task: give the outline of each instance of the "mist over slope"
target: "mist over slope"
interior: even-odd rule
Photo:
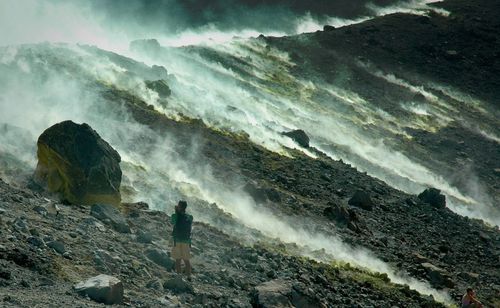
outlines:
[[[122,191],[127,202],[146,201],[155,209],[171,210],[165,206],[183,198],[190,199],[196,217],[249,244],[274,239],[299,246],[296,253],[328,262],[337,259],[387,274],[393,282],[406,283],[423,294],[431,294],[440,301],[449,301],[448,290],[421,280],[428,274],[413,265],[412,250],[421,252],[448,270],[456,282],[454,294],[467,283],[454,268],[462,269],[464,260],[469,262],[467,270],[480,268],[484,287],[493,299],[498,275],[494,271],[499,231],[445,210],[429,210],[413,196],[429,186],[439,188],[447,195],[448,208],[464,216],[482,219],[492,225],[499,225],[498,192],[498,156],[499,150],[498,111],[495,102],[495,79],[487,80],[489,93],[471,93],[454,79],[452,84],[416,69],[413,61],[386,64],[390,54],[406,55],[398,47],[383,40],[402,42],[406,33],[400,29],[409,22],[443,30],[458,18],[452,15],[447,17],[428,9],[425,16],[396,14],[329,31],[286,37],[235,38],[227,42],[175,48],[161,44],[162,39],[133,40],[128,50],[122,49],[129,41],[114,45],[117,38],[133,38],[150,26],[161,32],[168,26],[155,21],[134,33],[123,33],[114,38],[102,24],[91,24],[104,38],[85,37],[98,46],[50,43],[6,46],[0,49],[1,177],[12,184],[24,185],[35,166],[36,139],[46,127],[64,120],[89,123],[122,155],[124,176]],[[370,191],[380,206],[372,213],[352,209],[360,219],[360,228],[353,230],[329,221],[324,212],[326,208],[343,205],[357,189]],[[446,239],[450,229],[460,235],[469,231],[486,232],[485,257],[456,255],[460,250],[441,255],[434,246]],[[294,129],[303,129],[310,138],[310,147],[302,146],[283,134]],[[199,27],[196,6],[180,28]],[[426,245],[427,233],[415,234],[414,228],[421,224],[433,232],[432,244]],[[153,9],[137,1],[134,6],[145,15],[138,15],[138,23]],[[112,21],[115,13],[100,7],[114,3],[95,2],[90,11],[103,9]],[[244,21],[240,29],[224,19],[216,28],[240,30],[247,27]],[[445,60],[455,61],[457,47],[445,47]],[[398,246],[409,235],[411,239],[404,256],[398,255]],[[254,195],[262,186],[272,191],[265,196],[280,196],[272,200]],[[215,6],[214,17],[208,16],[199,23],[218,20],[219,7]],[[286,14],[302,14],[300,6],[286,9]],[[365,14],[364,4],[358,13],[345,13],[348,18]],[[256,13],[263,7],[249,2],[238,8],[256,7]],[[399,219],[405,219],[406,226],[397,227]],[[495,71],[493,67],[483,69],[487,75]],[[112,52],[98,48],[117,46]],[[283,31],[282,24],[269,30]],[[111,29],[120,28],[120,20]],[[281,11],[265,8],[274,14]],[[462,241],[458,235],[452,243]]]

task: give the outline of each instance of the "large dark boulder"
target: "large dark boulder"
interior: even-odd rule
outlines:
[[[310,140],[306,133],[303,130],[299,129],[300,130],[295,130],[288,132],[283,132],[282,134],[289,137],[293,140],[298,144],[303,147],[308,148]]]
[[[446,196],[442,195],[440,190],[433,188],[428,188],[418,195],[418,198],[424,202],[429,204],[437,208],[445,208],[446,206]]]
[[[119,205],[121,200],[120,189],[122,174],[119,164],[121,160],[120,155],[87,124],[77,124],[71,121],[64,121],[50,127],[41,134],[37,143],[38,149],[37,153],[38,163],[34,178],[36,182],[50,192],[59,193],[64,201],[77,204],[84,204],[103,203]]]

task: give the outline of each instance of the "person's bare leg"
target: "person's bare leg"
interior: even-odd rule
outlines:
[[[175,262],[175,266],[176,272],[180,274],[181,272],[181,259],[176,259]]]
[[[191,265],[189,260],[185,259],[183,259],[185,266],[185,272],[188,277],[191,275],[192,270]]]

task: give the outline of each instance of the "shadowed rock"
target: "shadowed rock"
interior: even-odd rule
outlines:
[[[429,204],[437,208],[445,208],[446,206],[446,198],[445,196],[441,194],[440,190],[433,188],[428,188],[418,195],[418,198],[424,202]]]
[[[147,87],[148,88],[156,92],[160,97],[161,98],[165,98],[171,95],[171,90],[169,86],[167,84],[165,80],[157,80],[153,81],[146,81],[145,83]]]
[[[91,208],[91,215],[105,223],[112,226],[116,231],[123,233],[130,233],[130,228],[126,220],[119,210],[112,205],[102,204],[94,204]]]
[[[175,293],[192,293],[194,290],[191,284],[183,279],[180,275],[178,275],[166,281],[163,286],[166,289],[170,290]]]
[[[81,204],[104,203],[116,205],[120,204],[121,198],[119,191],[122,174],[119,164],[121,160],[120,155],[87,124],[77,124],[71,121],[65,121],[54,125],[46,130],[40,135],[37,145],[38,164],[34,176],[35,181],[50,192],[59,193],[63,199],[71,203]]]
[[[363,191],[358,190],[348,202],[349,205],[357,206],[358,207],[367,210],[371,211],[373,208],[374,204],[369,195],[369,194]]]
[[[253,307],[306,307],[304,308],[320,307],[320,303],[317,300],[305,295],[288,281],[280,279],[275,279],[261,284],[256,287],[252,293],[251,303]]]
[[[92,299],[97,302],[102,303],[109,305],[118,304],[123,304],[123,295],[124,291],[122,282],[118,279],[112,276],[102,274],[91,278],[85,281],[80,282],[74,286],[75,291],[80,294],[89,296]]]
[[[283,132],[282,134],[289,137],[293,140],[298,144],[303,147],[308,148],[309,146],[309,142],[310,140],[306,133],[302,130],[300,128],[299,130],[295,130],[288,132]]]

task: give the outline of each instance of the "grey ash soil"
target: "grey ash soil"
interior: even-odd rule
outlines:
[[[327,307],[349,306],[354,303],[366,307],[398,306],[403,307],[438,307],[442,306],[404,287],[390,284],[384,276],[372,274],[343,265],[328,265],[291,255],[264,245],[242,246],[237,239],[203,223],[195,223],[193,238],[193,264],[195,273],[193,279],[189,284],[192,290],[180,293],[169,289],[163,289],[162,284],[175,276],[168,263],[154,263],[150,257],[152,251],[168,250],[171,245],[168,240],[171,229],[168,215],[163,212],[150,210],[143,204],[129,204],[123,206],[123,213],[133,233],[118,233],[111,226],[90,216],[89,207],[60,204],[31,191],[14,187],[0,180],[0,190],[2,211],[0,219],[0,302],[2,307],[99,307],[103,306],[77,294],[71,289],[76,282],[101,273],[105,273],[116,276],[123,282],[125,290],[125,306],[146,307],[174,306],[180,304],[187,306],[230,307],[250,307],[255,300],[255,287],[269,280],[277,284],[290,283],[294,296],[313,307],[323,305]],[[63,249],[52,249],[54,240],[63,245]],[[143,240],[145,232],[153,241]],[[59,209],[59,213],[55,212],[55,204]]]

